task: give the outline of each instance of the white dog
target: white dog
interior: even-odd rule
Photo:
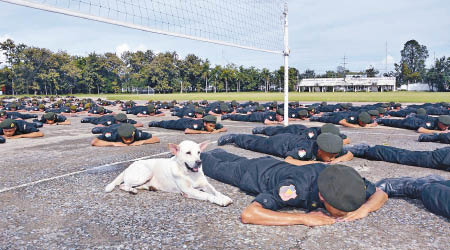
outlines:
[[[209,143],[208,140],[199,144],[188,140],[182,142],[178,145],[169,143],[170,152],[175,156],[169,159],[153,159],[137,161],[132,164],[126,169],[113,181],[105,187],[105,192],[111,192],[119,184],[121,190],[136,194],[138,189],[147,190],[158,190],[176,193],[181,193],[186,197],[201,200],[207,200],[221,206],[226,206],[232,203],[232,200],[228,197],[215,190],[213,186],[209,184],[202,170],[201,165],[200,153],[206,148]]]

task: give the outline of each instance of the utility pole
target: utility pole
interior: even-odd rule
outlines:
[[[288,45],[288,7],[287,2],[286,0],[284,7],[284,14],[283,12],[284,18],[284,52],[283,50],[284,58],[284,126],[288,126],[288,102],[289,80],[289,71],[288,60],[290,52]]]
[[[387,63],[388,65],[388,47],[387,47],[388,45],[386,40],[385,54],[386,52],[385,57],[386,55],[385,68],[385,73],[388,74],[388,70],[387,67],[388,69]]]
[[[344,53],[343,61],[343,65],[344,69],[343,74],[345,80],[346,74],[346,64],[347,66],[346,59],[347,59]]]

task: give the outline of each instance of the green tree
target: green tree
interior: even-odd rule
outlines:
[[[425,62],[429,55],[426,45],[421,45],[415,40],[411,40],[406,42],[402,51],[401,52],[401,60],[399,64],[396,64],[396,69],[401,69],[399,73],[403,74],[403,72],[407,72],[410,74],[406,75],[400,75],[399,78],[403,84],[406,80],[408,83],[412,82],[416,82],[422,80],[426,73],[425,66]],[[410,71],[402,71],[407,68]]]

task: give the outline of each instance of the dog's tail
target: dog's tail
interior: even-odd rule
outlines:
[[[110,192],[117,186],[123,182],[124,176],[124,172],[123,172],[117,176],[112,182],[105,187],[105,192]]]

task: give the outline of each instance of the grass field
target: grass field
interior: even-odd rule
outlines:
[[[401,91],[399,92],[349,92],[339,92],[311,93],[305,92],[301,93],[297,92],[290,92],[289,97],[289,101],[319,101],[342,102],[388,102],[415,103],[438,102],[450,102],[450,92],[407,92]],[[275,100],[279,101],[283,101],[283,93],[247,92],[230,92],[228,93],[197,93],[175,94],[135,95],[137,94],[102,94],[98,95],[94,94],[89,95],[85,94],[78,94],[77,97],[106,98],[109,100],[152,100],[169,101],[174,99],[179,101],[184,100],[218,100],[229,101],[233,100],[242,101],[271,101]]]
[[[323,101],[346,102],[389,102],[414,103],[437,102],[446,102],[450,101],[450,92],[441,92],[437,93],[429,92],[380,92],[376,93],[356,92],[358,93],[348,92],[345,93],[341,92],[309,93],[289,92],[289,101]],[[218,100],[229,101],[233,100],[242,101],[271,101],[275,100],[279,101],[283,101],[283,93],[241,92],[240,93],[232,92],[228,93],[198,93],[176,94],[135,95],[129,94],[125,95],[121,94],[101,95],[109,100],[114,100],[118,99],[123,100],[158,100],[162,101],[167,100]],[[79,95],[84,96],[97,97],[97,95]]]

